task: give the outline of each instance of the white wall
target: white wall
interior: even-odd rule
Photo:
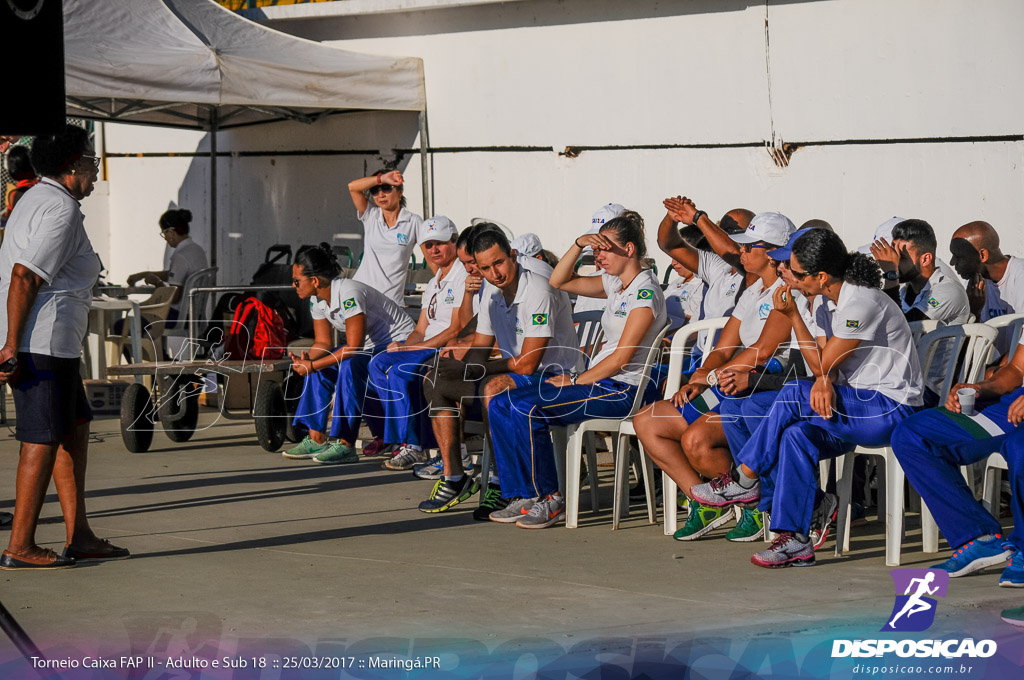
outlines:
[[[715,217],[735,206],[786,212],[798,223],[815,216],[832,221],[851,248],[865,241],[878,223],[894,215],[928,219],[945,242],[957,225],[984,218],[1001,230],[1006,250],[1024,255],[1024,145],[1019,112],[1024,108],[1024,44],[1015,33],[1024,22],[1024,4],[1016,0],[830,0],[757,3],[738,0],[696,0],[668,3],[652,0],[525,0],[516,3],[354,17],[275,21],[271,27],[357,51],[424,58],[432,147],[458,147],[432,155],[436,211],[451,216],[461,228],[475,215],[495,218],[520,231],[537,231],[551,250],[561,253],[603,202],[616,201],[642,211],[653,239],[664,196],[685,193]],[[288,150],[372,150],[417,147],[415,116],[358,114],[307,125],[284,123],[220,134],[220,150],[268,154],[222,158],[218,167],[223,282],[248,280],[268,245],[280,241],[296,245],[359,231],[344,183],[379,164],[373,155],[273,155]],[[194,210],[199,241],[204,243],[209,195],[208,162],[202,158],[118,158],[110,160],[111,270],[130,272],[163,256],[154,220],[172,201]],[[108,151],[194,151],[207,148],[200,135],[108,125]],[[600,149],[570,159],[551,151],[476,150],[495,147],[527,147],[760,144],[774,133],[777,140],[802,144],[785,169],[774,165],[764,147]],[[420,206],[419,158],[405,157],[410,207]],[[947,138],[1013,136],[1016,140],[951,141]],[[771,46],[766,52],[765,14]]]

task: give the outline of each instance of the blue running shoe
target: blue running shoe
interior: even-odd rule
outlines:
[[[1006,548],[1001,534],[996,534],[993,538],[983,541],[979,539],[972,540],[958,548],[946,562],[934,565],[929,568],[946,570],[952,578],[963,576],[985,568],[1006,562],[1012,551]]]
[[[1009,559],[1009,563],[1004,569],[999,580],[999,586],[1004,587],[1013,587],[1020,588],[1024,587],[1024,552],[1016,548]],[[1012,544],[1007,544],[1006,547],[1013,548]]]

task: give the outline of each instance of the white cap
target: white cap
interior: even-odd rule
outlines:
[[[871,242],[858,248],[858,252],[871,256],[870,246],[876,241],[885,238],[891,245],[892,241],[892,234],[895,226],[907,219],[900,217],[892,217],[884,222],[876,229]]]
[[[517,252],[526,256],[532,256],[538,254],[543,248],[540,238],[535,233],[525,233],[512,240],[510,244]]]
[[[432,241],[440,241],[447,242],[452,240],[458,234],[458,230],[448,217],[441,215],[436,215],[424,221],[422,226],[423,242]]]
[[[780,213],[774,212],[764,212],[755,216],[745,231],[730,236],[735,242],[743,244],[761,241],[778,246],[787,245],[790,235],[796,231],[796,227],[790,219]]]
[[[605,223],[610,220],[620,216],[626,210],[622,205],[614,203],[610,203],[603,206],[592,215],[591,225],[588,234],[594,234],[598,233]]]

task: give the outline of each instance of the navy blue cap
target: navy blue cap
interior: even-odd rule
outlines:
[[[795,231],[789,238],[787,242],[784,246],[768,251],[767,254],[771,259],[778,261],[787,261],[791,258],[792,248],[797,239],[813,229],[813,226]]]

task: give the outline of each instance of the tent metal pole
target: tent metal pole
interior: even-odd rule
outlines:
[[[429,167],[428,156],[429,142],[427,128],[426,107],[419,113],[420,149],[423,201],[423,217],[428,218],[432,216],[430,196]]]
[[[217,218],[217,141],[218,121],[216,108],[211,108],[210,119],[210,237],[210,267],[218,267],[217,238],[218,231]]]

